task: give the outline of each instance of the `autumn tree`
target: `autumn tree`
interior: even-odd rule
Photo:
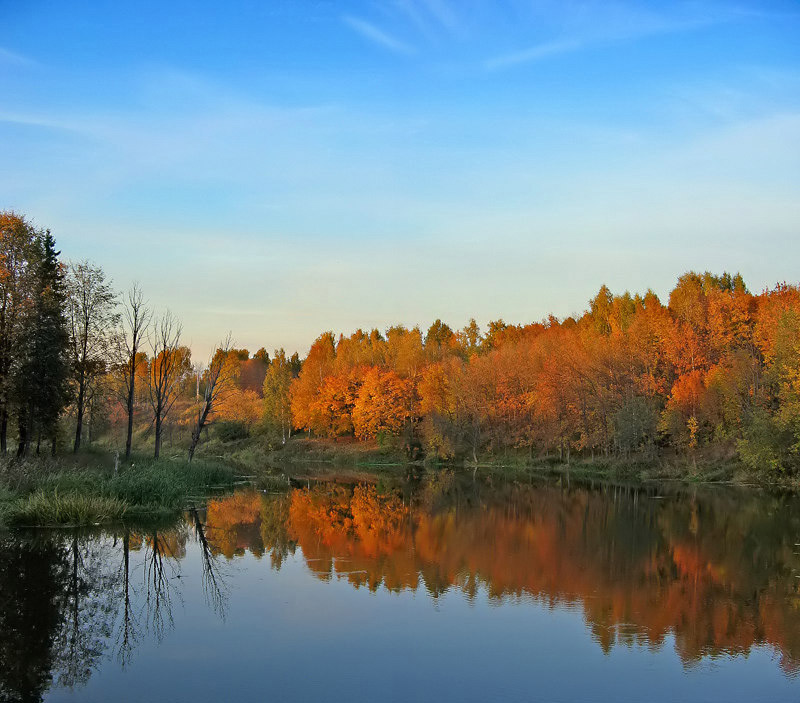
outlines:
[[[442,362],[431,364],[424,371],[420,380],[418,390],[420,398],[420,412],[422,416],[421,431],[425,449],[430,453],[441,458],[452,458],[457,450],[457,442],[454,431],[456,407],[453,389],[454,378],[459,372],[461,363],[459,359],[451,358]]]
[[[134,283],[125,296],[123,303],[123,328],[119,339],[121,356],[120,363],[122,375],[127,417],[125,458],[129,459],[131,455],[134,414],[136,394],[137,368],[140,352],[151,318],[151,311],[144,299],[139,283]]]
[[[439,359],[455,347],[457,343],[456,335],[450,327],[439,319],[436,319],[427,330],[425,337],[425,350],[432,359]]]
[[[159,458],[162,441],[163,424],[177,398],[179,385],[182,376],[190,370],[190,356],[187,349],[179,347],[183,325],[167,310],[162,317],[154,323],[150,336],[151,356],[149,372],[149,398],[153,413],[153,423],[155,436],[154,457]]]
[[[466,326],[458,332],[456,336],[461,350],[464,355],[468,356],[479,351],[483,339],[480,332],[480,328],[474,318],[471,318]]]
[[[279,428],[283,445],[291,435],[292,427],[291,404],[291,386],[294,375],[290,361],[286,357],[285,350],[282,348],[275,351],[271,362],[267,370],[263,386],[263,417],[268,428]]]
[[[7,447],[7,432],[11,407],[11,397],[13,390],[13,368],[17,353],[20,349],[20,321],[24,313],[31,305],[33,285],[33,273],[30,265],[35,252],[36,229],[22,216],[10,211],[0,213],[0,451],[5,454]]]
[[[315,340],[310,349],[297,378],[292,383],[291,408],[294,427],[307,429],[310,433],[314,431],[324,431],[324,412],[318,401],[321,388],[326,377],[331,371],[336,354],[333,334],[327,331]]]
[[[239,370],[241,358],[232,347],[231,334],[218,346],[208,366],[205,376],[205,389],[191,437],[191,441],[187,458],[191,462],[200,439],[202,431],[212,414],[218,409],[219,405],[234,389]]]
[[[373,367],[366,372],[357,394],[352,411],[353,428],[356,436],[363,439],[371,439],[383,433],[398,435],[403,428],[408,415],[408,404],[407,397],[411,383],[402,379],[392,370],[383,370]]]
[[[78,451],[81,445],[87,394],[89,388],[106,369],[110,354],[112,335],[119,318],[116,312],[117,298],[103,270],[87,261],[81,261],[70,264],[67,277],[68,301],[68,318],[71,341],[76,423],[74,446],[74,452]]]

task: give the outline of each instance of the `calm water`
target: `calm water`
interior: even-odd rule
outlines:
[[[248,490],[215,500],[173,524],[90,533],[42,531],[0,534],[0,700],[97,701],[367,700],[462,701],[800,701],[800,501],[791,497],[725,489],[633,488],[556,482],[498,485],[445,473],[424,481],[371,485],[316,483],[279,495]]]

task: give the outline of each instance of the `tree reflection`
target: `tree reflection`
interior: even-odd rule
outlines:
[[[106,539],[93,539],[91,535],[80,535],[76,532],[67,540],[66,548],[69,573],[66,588],[63,620],[57,645],[57,681],[59,685],[71,688],[87,681],[105,650],[106,642],[112,631],[116,612],[115,594],[116,588],[116,574],[110,568],[109,555],[111,547]]]
[[[147,633],[159,641],[173,624],[173,605],[180,597],[180,560],[185,557],[187,532],[185,525],[164,530],[154,529],[136,532],[124,527],[119,533],[109,535],[96,532],[55,532],[39,531],[30,535],[17,534],[0,537],[0,701],[39,701],[51,685],[71,688],[84,686],[105,656],[114,656],[124,667],[130,662],[136,647]],[[141,571],[140,586],[135,575]]]
[[[399,590],[424,588],[433,599],[456,587],[472,600],[482,590],[493,600],[531,598],[549,606],[576,605],[582,607],[590,633],[605,653],[617,645],[659,647],[673,634],[677,652],[687,665],[702,658],[749,652],[756,645],[770,645],[782,654],[784,670],[795,671],[800,660],[800,559],[795,543],[800,532],[800,503],[795,497],[749,493],[717,487],[707,492],[681,489],[663,496],[654,488],[557,482],[534,485],[474,483],[443,472],[417,486],[412,500],[400,490],[381,493],[374,486],[318,485],[278,497],[252,492],[211,501],[208,512],[209,541],[213,551],[233,557],[249,549],[258,557],[267,549],[276,569],[298,544],[309,569],[319,580],[344,579],[357,588]]]
[[[206,537],[204,526],[196,508],[192,508],[190,512],[196,538],[200,546],[202,585],[203,592],[207,603],[224,619],[226,611],[228,588],[221,566],[213,550]]]
[[[30,538],[6,537],[0,543],[0,642],[0,701],[38,701],[53,682],[69,688],[85,684],[106,650],[116,615],[115,597],[117,577],[109,558],[114,545],[110,539],[85,533],[59,534],[41,532]]]
[[[7,537],[0,537],[0,651],[0,700],[5,702],[20,701],[39,701],[50,683],[55,658],[54,643],[61,625],[63,593],[63,585],[68,570],[64,552],[54,543],[35,544],[27,540],[23,541]]]
[[[118,660],[123,667],[130,663],[136,645],[139,639],[138,625],[138,619],[132,604],[131,592],[130,565],[131,531],[126,528],[121,539],[122,548],[122,560],[120,576],[122,611],[116,642]]]
[[[164,534],[154,531],[145,536],[144,541],[145,550],[143,568],[144,603],[145,621],[148,628],[158,640],[162,639],[166,629],[174,627],[173,608],[173,600],[181,597],[176,583],[180,576],[180,565],[179,558],[183,553],[183,545],[179,531]]]
[[[182,566],[189,544],[200,564],[202,588],[208,605],[224,618],[228,604],[230,562],[249,551],[256,560],[269,553],[271,567],[278,570],[298,549],[310,573],[321,581],[342,580],[356,588],[422,591],[434,599],[455,588],[469,599],[532,600],[549,607],[581,607],[588,631],[605,653],[618,646],[659,648],[670,638],[684,663],[748,652],[761,644],[775,649],[786,672],[797,672],[800,659],[800,502],[796,497],[742,492],[718,487],[712,491],[593,485],[574,481],[491,485],[485,481],[443,473],[388,490],[371,485],[321,484],[275,496],[250,490],[210,501],[206,509],[189,510],[180,524],[143,529],[123,528],[116,533],[46,532],[0,537],[0,701],[38,701],[53,683],[70,688],[84,684],[106,655],[128,666],[138,645],[149,638],[159,641],[174,624],[173,607],[181,600]]]

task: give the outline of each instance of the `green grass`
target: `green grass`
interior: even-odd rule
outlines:
[[[35,525],[39,526],[60,525],[73,525],[84,526],[119,520],[125,515],[128,506],[124,500],[102,496],[71,494],[66,495],[40,490],[23,499],[13,502],[6,512],[5,518],[8,523],[14,525]]]
[[[187,506],[193,496],[206,495],[213,488],[232,486],[235,478],[234,469],[220,462],[197,460],[190,465],[185,461],[141,459],[129,465],[122,465],[115,475],[112,466],[97,465],[89,467],[48,460],[8,461],[0,467],[0,523],[29,525],[94,524],[118,520],[123,516],[149,515],[176,512]]]

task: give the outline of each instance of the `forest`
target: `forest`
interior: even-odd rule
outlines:
[[[164,443],[192,458],[211,430],[220,442],[246,439],[278,451],[296,438],[393,447],[411,460],[477,463],[509,457],[526,460],[592,458],[658,460],[665,457],[732,459],[764,475],[793,474],[800,468],[800,288],[787,282],[753,293],[739,274],[684,273],[663,303],[654,292],[614,294],[604,284],[579,316],[521,324],[492,321],[482,330],[474,319],[459,330],[438,319],[427,328],[398,326],[337,335],[327,330],[314,341],[306,357],[236,348],[229,334],[206,363],[195,362],[182,339],[181,322],[168,311],[157,316],[138,285],[119,293],[97,264],[63,260],[49,231],[35,228],[23,215],[0,212],[0,449],[20,456],[80,448],[98,442],[125,452],[145,449],[158,458]]]

